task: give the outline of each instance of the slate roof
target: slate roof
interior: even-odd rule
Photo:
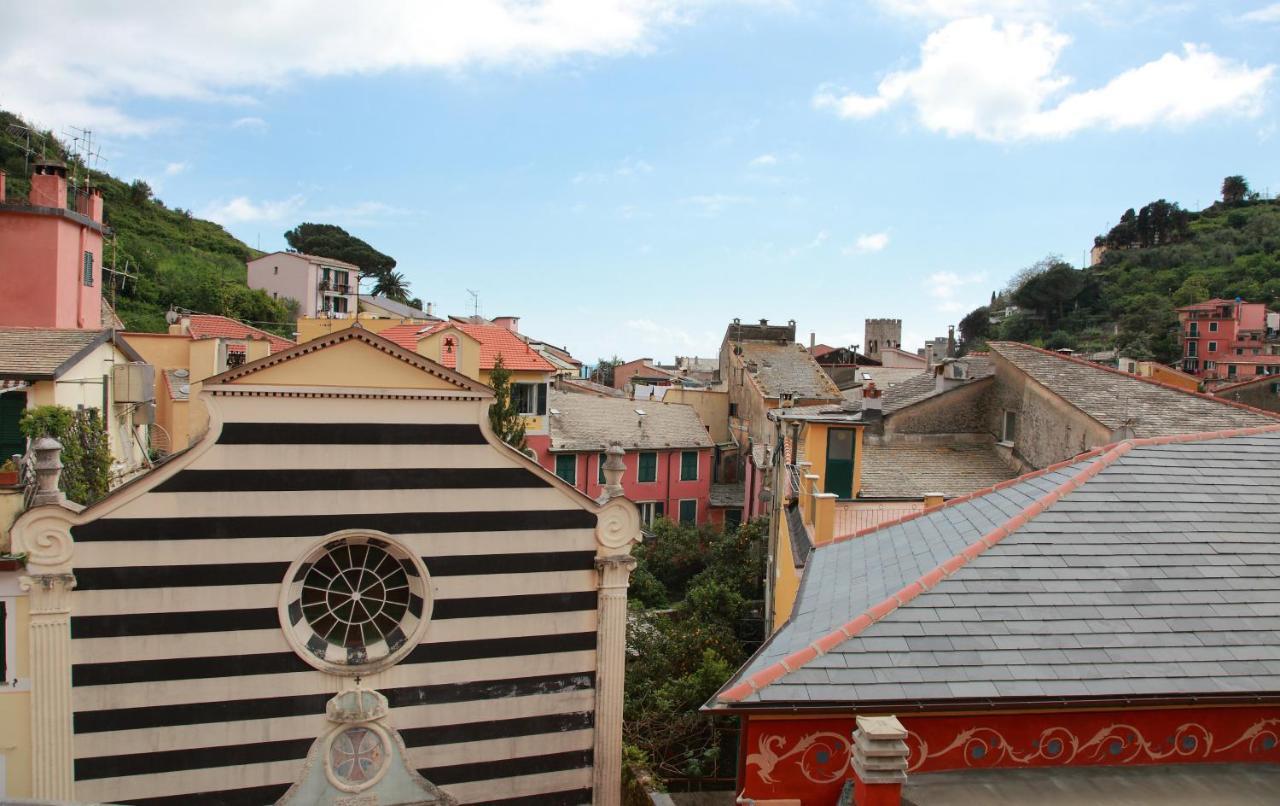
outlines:
[[[774,398],[786,393],[792,393],[798,398],[839,400],[841,394],[839,389],[807,350],[795,343],[748,342],[741,343],[741,357],[744,362],[754,362],[757,368],[753,376],[765,397]]]
[[[745,499],[745,487],[743,483],[714,483],[710,485],[709,505],[715,507],[742,507]]]
[[[810,557],[791,618],[708,704],[711,708],[832,703],[1019,702],[1026,700],[1280,693],[1280,424],[1263,428],[1122,442],[915,516],[819,547]]]
[[[886,390],[909,380],[925,375],[932,377],[923,367],[892,367],[858,366],[854,372],[856,376],[845,384],[847,386],[851,384],[860,385],[870,380],[880,388]]]
[[[33,379],[54,379],[67,369],[86,353],[109,338],[112,331],[93,330],[16,327],[0,328],[0,376]]]
[[[689,405],[599,397],[587,394],[569,393],[551,390],[548,411],[556,410],[548,417],[552,451],[604,451],[612,441],[618,441],[627,450],[662,450],[674,448],[711,448],[713,443],[696,411]],[[644,416],[637,414],[636,409],[644,410]]]
[[[865,443],[862,454],[861,485],[860,497],[870,498],[885,497],[919,498],[927,493],[938,492],[949,498],[966,494],[1011,479],[1015,474],[996,453],[995,446],[990,442],[933,444],[899,441],[882,444]]]
[[[188,334],[195,339],[212,338],[257,339],[266,338],[270,343],[270,353],[277,353],[295,346],[295,342],[230,318],[218,315],[192,314],[189,318]]]
[[[564,391],[577,393],[592,394],[609,397],[624,398],[625,394],[621,390],[585,379],[569,378],[561,378],[558,382]]]
[[[939,390],[935,376],[931,373],[912,372],[908,377],[884,388],[877,382],[883,393],[881,399],[882,413],[886,415],[942,393],[950,389]],[[842,400],[838,402],[799,407],[790,407],[782,411],[792,416],[851,415],[860,411],[862,406],[862,387],[841,391]],[[989,357],[985,356],[967,356],[956,361],[967,366],[970,380],[980,380],[994,374],[994,367]],[[882,373],[886,369],[872,367],[867,369]]]
[[[1033,379],[1104,426],[1114,430],[1126,425],[1131,426],[1138,437],[1149,437],[1274,424],[1276,417],[1202,394],[1189,392],[1095,364],[1021,344],[1009,342],[989,342],[989,349],[1029,375]]]
[[[506,369],[550,372],[556,369],[517,335],[503,326],[450,321],[424,325],[411,323],[393,326],[380,332],[381,336],[415,353],[419,339],[435,331],[450,327],[458,329],[475,339],[480,345],[479,367],[484,370],[491,370],[500,354]]]
[[[381,295],[368,295],[360,298],[361,302],[376,306],[396,316],[406,318],[421,319],[431,321],[444,321],[439,317],[434,316],[412,306]]]

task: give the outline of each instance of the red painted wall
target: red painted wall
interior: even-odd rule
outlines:
[[[680,449],[658,451],[656,482],[642,483],[638,481],[639,451],[627,451],[622,459],[626,468],[623,478],[624,495],[634,502],[664,501],[666,516],[674,521],[679,516],[678,504],[680,500],[695,499],[698,503],[698,524],[709,522],[709,501],[712,449],[699,449],[698,476],[697,481],[680,481]],[[577,469],[575,486],[592,498],[598,497],[603,489],[598,482],[598,453],[581,453],[576,455]],[[549,436],[527,437],[526,443],[537,455],[539,464],[555,473],[555,455],[549,451]]]
[[[101,327],[102,237],[99,233],[58,216],[5,211],[0,213],[0,275],[10,280],[0,298],[0,322],[7,326],[78,328],[97,329]],[[83,254],[86,250],[93,254],[93,286],[84,286],[82,282]]]
[[[1280,707],[1236,707],[1148,709],[1000,714],[988,712],[949,716],[899,716],[908,733],[909,775],[961,769],[1107,765],[1112,766],[1190,763],[1253,762],[1280,763]],[[750,798],[798,798],[804,806],[834,804],[849,774],[849,741],[855,725],[854,718],[763,719],[747,718],[738,790]]]

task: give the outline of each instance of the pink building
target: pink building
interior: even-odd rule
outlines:
[[[250,288],[263,290],[274,299],[296,299],[300,304],[300,315],[304,317],[346,318],[357,313],[360,267],[343,261],[296,252],[275,252],[247,262],[247,283]]]
[[[638,504],[646,526],[658,517],[698,524],[709,522],[713,443],[696,411],[689,405],[638,401],[553,390],[550,399],[549,435],[526,440],[540,464],[591,497],[599,497],[603,486],[601,466],[610,443],[618,442],[625,451],[623,485],[625,496]]]
[[[1250,303],[1239,300],[1213,299],[1179,308],[1180,338],[1182,345],[1182,370],[1212,382],[1246,380],[1257,376],[1280,372],[1280,356],[1268,354],[1268,312],[1264,303]]]
[[[107,230],[103,225],[103,201],[99,190],[91,187],[80,191],[69,207],[66,165],[53,159],[35,163],[28,200],[20,202],[6,198],[5,174],[0,171],[0,275],[9,279],[0,298],[0,322],[7,326],[92,329],[101,328],[102,242]]]

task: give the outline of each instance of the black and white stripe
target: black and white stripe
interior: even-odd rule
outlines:
[[[373,529],[393,535],[422,558],[431,577],[434,603],[426,638],[397,665],[365,679],[393,705],[389,723],[403,734],[411,764],[464,803],[585,803],[591,799],[596,622],[595,515],[487,442],[476,426],[464,423],[313,424],[232,422],[195,462],[103,518],[75,528],[77,586],[72,619],[76,798],[101,802],[258,804],[274,802],[297,777],[312,741],[325,730],[324,709],[338,682],[300,659],[287,642],[276,615],[282,581],[290,564],[321,538],[341,529]]]

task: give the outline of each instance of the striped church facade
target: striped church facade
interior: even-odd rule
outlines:
[[[211,411],[209,434],[191,449],[69,522],[73,584],[69,617],[70,767],[75,800],[135,804],[269,804],[301,777],[309,750],[326,728],[325,702],[353,684],[379,692],[390,704],[388,724],[399,733],[408,765],[459,803],[579,804],[593,802],[600,650],[600,556],[631,540],[601,539],[602,509],[493,437],[487,426],[488,389],[370,335],[330,336],[209,380],[203,393]],[[393,664],[362,666],[364,648],[355,647],[350,669],[325,667],[322,633],[343,611],[313,597],[311,605],[329,621],[304,621],[298,593],[315,564],[300,560],[350,534],[418,557],[421,564],[382,559],[381,571],[422,587],[410,605],[369,603],[378,582],[371,566],[354,612],[415,613],[425,625],[412,641],[396,627],[380,646],[400,652]],[[630,531],[632,506],[619,499],[606,512],[614,530]],[[336,642],[361,643],[359,629],[338,621]],[[336,366],[343,368],[341,387],[319,384]],[[621,676],[620,660],[607,673]]]

